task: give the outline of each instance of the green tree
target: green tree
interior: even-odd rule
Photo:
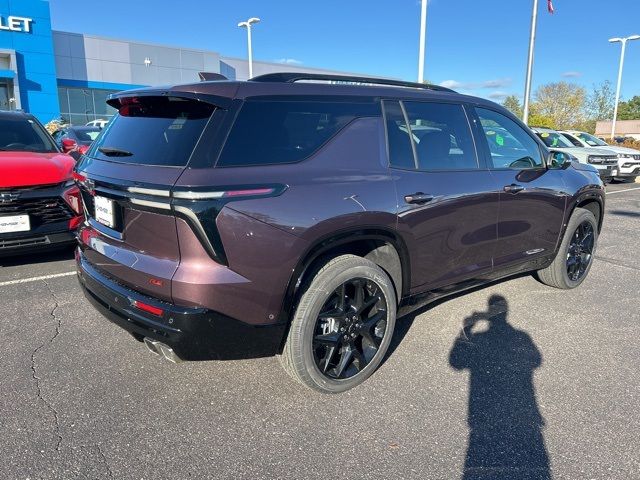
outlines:
[[[523,107],[519,99],[516,95],[508,95],[501,104],[519,118],[522,118],[523,112]]]
[[[640,120],[640,96],[635,96],[629,100],[620,102],[619,101],[618,108],[618,120]]]
[[[535,93],[532,105],[532,111],[542,119],[550,122],[558,129],[568,129],[584,120],[584,114],[586,99],[586,90],[581,86],[563,81],[563,82],[552,83],[540,86]],[[532,119],[529,123],[533,124]]]
[[[609,120],[613,117],[613,113],[615,101],[615,94],[611,81],[607,80],[598,85],[594,85],[592,91],[589,95],[586,102],[586,115],[588,119],[597,121],[598,120]]]

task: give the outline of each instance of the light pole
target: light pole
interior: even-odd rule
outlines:
[[[612,43],[621,42],[622,45],[620,58],[616,92],[612,124],[611,135],[611,139],[613,140],[615,133],[616,122],[617,118],[618,106],[620,94],[622,75],[626,45],[627,41],[640,39],[640,35],[633,35],[623,38],[618,38],[618,37],[609,39],[609,42]]]
[[[253,77],[252,52],[252,47],[251,30],[252,24],[259,23],[260,19],[256,17],[251,17],[246,21],[238,23],[238,27],[247,27],[248,54],[249,78]]]
[[[525,84],[524,104],[523,111],[523,117],[522,119],[523,123],[528,124],[529,111],[532,76],[532,72],[534,57],[534,50],[536,30],[538,5],[538,0],[533,0],[533,8],[530,31],[530,39],[529,44],[527,68]]]
[[[421,9],[420,41],[419,50],[418,82],[423,84],[424,78],[424,67],[426,36],[426,27],[427,5],[427,0],[422,0]]]

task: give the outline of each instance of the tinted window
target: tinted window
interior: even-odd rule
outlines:
[[[418,166],[419,170],[447,170],[478,169],[478,164],[467,118],[462,105],[425,102],[403,102],[409,122],[409,126],[417,157]]]
[[[573,144],[563,135],[559,133],[551,131],[542,131],[535,134],[544,142],[547,147],[554,148],[572,148]]]
[[[408,129],[400,104],[396,101],[385,101],[384,106],[388,148],[390,166],[406,169],[416,169],[415,161]]]
[[[278,164],[298,162],[310,156],[342,128],[357,117],[379,114],[379,107],[373,103],[292,101],[286,100],[249,100],[244,103],[232,128],[217,164],[219,166],[241,166],[267,164]]]
[[[168,166],[185,166],[215,107],[204,103],[172,97],[136,97],[121,107],[118,114],[105,128],[101,137],[94,143],[88,155],[99,159],[128,163]]]
[[[89,143],[93,141],[97,138],[101,131],[101,129],[94,127],[87,128],[78,128],[72,129],[78,141],[85,142],[89,142]]]
[[[40,125],[34,120],[16,115],[15,117],[10,117],[0,118],[0,151],[22,151],[45,152],[55,152],[57,151],[52,140]]]
[[[565,133],[561,134],[570,141],[574,146],[578,147],[582,147],[582,145],[580,141],[576,138],[569,134]]]
[[[488,109],[476,108],[490,153],[493,168],[512,168],[517,169],[538,168],[543,166],[543,158],[538,144],[522,127],[512,120],[501,114]]]

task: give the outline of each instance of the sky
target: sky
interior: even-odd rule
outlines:
[[[88,3],[84,0],[51,0],[52,24],[58,30],[216,51],[225,56],[246,58],[246,32],[236,26],[238,22],[254,16],[262,20],[253,29],[253,53],[256,60],[272,61],[415,81],[417,77],[420,11],[420,0],[152,0],[112,0]],[[451,87],[458,91],[499,101],[509,94],[523,96],[529,34],[533,0],[430,0],[428,6],[425,78],[431,82]],[[554,0],[555,14],[547,14],[547,0],[540,0],[532,88],[545,83],[568,80],[589,89],[608,79],[615,85],[621,48],[619,43],[609,44],[608,38],[640,34],[640,0]],[[640,93],[640,40],[628,42],[621,93],[624,100]]]

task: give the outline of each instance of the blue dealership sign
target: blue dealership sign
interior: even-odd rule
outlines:
[[[11,97],[9,101],[12,108],[20,108],[33,114],[44,123],[59,117],[59,108],[54,51],[51,24],[49,2],[45,0],[0,0],[0,70],[3,74],[0,78],[0,82],[7,87]]]

